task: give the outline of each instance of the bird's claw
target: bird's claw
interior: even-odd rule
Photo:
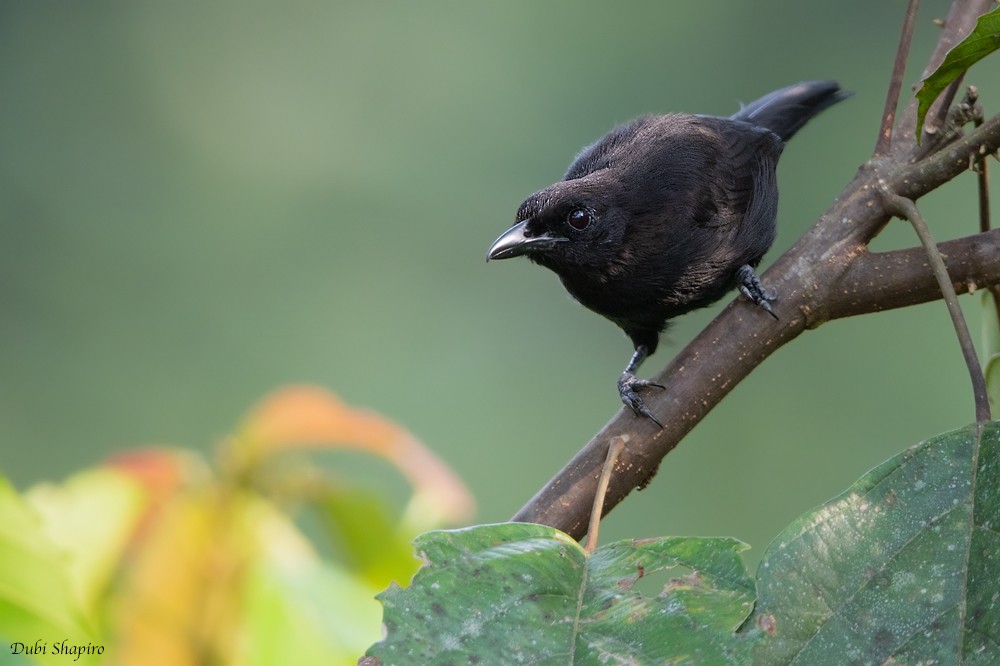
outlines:
[[[777,295],[773,292],[766,290],[763,286],[760,279],[749,265],[743,265],[737,271],[736,277],[739,290],[745,296],[752,302],[762,308],[775,319],[778,319],[778,315],[772,309],[770,302],[776,300]]]
[[[663,428],[663,425],[656,418],[643,401],[637,390],[650,387],[662,389],[666,389],[663,385],[647,380],[637,379],[631,372],[625,372],[620,377],[618,381],[618,388],[621,400],[629,408],[638,416],[644,416],[656,423],[658,427]]]

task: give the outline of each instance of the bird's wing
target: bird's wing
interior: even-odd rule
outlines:
[[[735,123],[726,119],[711,119],[714,132],[717,137],[717,154],[710,179],[711,185],[706,192],[706,204],[696,208],[703,212],[696,216],[696,224],[709,227],[739,227],[743,229],[765,226],[773,222],[777,207],[777,195],[775,167],[783,145],[778,137],[769,131],[743,123]]]

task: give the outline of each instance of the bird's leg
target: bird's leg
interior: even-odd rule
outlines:
[[[646,380],[637,379],[634,373],[648,355],[648,348],[644,345],[638,345],[628,364],[619,378],[617,383],[621,401],[632,410],[636,415],[648,417],[662,429],[663,426],[655,417],[645,404],[637,392],[637,389],[652,387],[664,389],[663,385]]]
[[[737,284],[741,293],[746,296],[749,300],[762,308],[777,320],[778,318],[769,303],[777,298],[776,294],[765,289],[751,266],[745,264],[738,269],[736,274]]]

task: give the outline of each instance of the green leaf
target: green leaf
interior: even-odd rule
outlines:
[[[288,518],[264,503],[255,509],[252,523],[257,533],[259,557],[248,568],[241,593],[241,604],[245,634],[242,642],[247,651],[234,661],[249,666],[265,666],[275,664],[293,664],[297,666],[345,666],[355,664],[360,653],[379,636],[379,609],[374,597],[377,590],[353,572],[320,560],[308,541]]]
[[[425,562],[405,591],[394,585],[379,596],[384,608],[385,639],[370,648],[368,654],[384,666],[395,664],[500,664],[509,663],[556,664],[662,663],[679,664],[745,664],[750,642],[734,633],[752,609],[754,589],[738,554],[747,547],[735,539],[667,538],[617,542],[598,549],[589,559],[578,543],[562,532],[540,525],[512,523],[424,533],[415,543]],[[669,581],[659,596],[645,596],[633,587],[640,578],[677,565],[691,568],[691,574]]]
[[[382,498],[373,492],[358,488],[343,488],[329,487],[310,503],[321,526],[333,545],[336,560],[378,589],[382,589],[394,580],[409,580],[419,564],[414,557],[411,543],[414,536],[401,530],[399,516],[394,514]]]
[[[118,470],[110,468],[96,468],[79,472],[60,484],[41,483],[25,492],[24,499],[41,518],[43,532],[67,557],[66,570],[75,595],[84,610],[91,616],[95,616],[145,504],[141,491],[135,481]],[[93,520],[93,516],[101,516],[99,521]]]
[[[0,654],[11,657],[13,663],[28,649],[37,648],[35,654],[27,658],[27,662],[45,664],[94,664],[97,657],[84,654],[74,662],[75,655],[56,654],[60,641],[66,639],[63,650],[81,646],[94,646],[91,629],[84,620],[70,583],[67,558],[44,535],[40,521],[23,502],[8,481],[0,477],[0,639]]]
[[[992,355],[987,361],[984,370],[987,388],[987,392],[992,410],[995,415],[1000,408],[1000,353]]]
[[[916,135],[919,142],[927,112],[933,103],[945,88],[965,72],[971,66],[991,53],[1000,48],[1000,7],[979,17],[976,26],[969,35],[949,51],[940,65],[935,71],[923,79],[921,88],[917,91],[918,109]]]
[[[1000,653],[1000,422],[989,422],[979,438],[975,426],[935,437],[902,453],[868,473],[845,493],[794,522],[769,547],[759,568],[757,606],[748,633],[760,636],[754,663],[771,665],[792,663],[812,666],[858,664],[998,664]]]

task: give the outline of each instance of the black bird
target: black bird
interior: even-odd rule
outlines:
[[[636,391],[661,385],[634,377],[638,366],[657,349],[660,334],[672,318],[713,303],[736,286],[751,301],[775,317],[770,302],[777,297],[764,289],[754,269],[774,241],[778,195],[775,168],[785,143],[814,115],[849,96],[833,81],[808,81],[777,90],[746,106],[729,118],[689,114],[647,115],[617,127],[577,156],[562,180],[530,196],[517,210],[516,223],[490,246],[487,260],[524,256],[554,271],[570,294],[583,305],[616,323],[632,341],[636,350],[617,383],[622,403],[660,425]]]

